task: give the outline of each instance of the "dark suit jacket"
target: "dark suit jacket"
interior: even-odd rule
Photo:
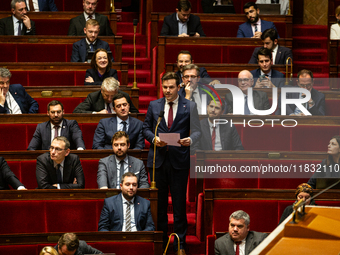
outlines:
[[[14,31],[13,22],[12,16],[11,16],[1,19],[0,20],[0,35],[14,35]],[[27,29],[25,25],[23,23],[22,28],[22,35],[35,35],[36,33],[35,22],[31,20],[31,31],[28,33],[26,33]]]
[[[234,255],[235,253],[234,247],[234,243],[230,237],[229,233],[228,233],[223,236],[219,238],[215,241],[215,255]],[[246,240],[245,255],[247,255],[251,253],[268,235],[267,233],[262,233],[254,231],[249,231],[248,236],[247,234]]]
[[[92,149],[112,149],[111,140],[113,136],[117,131],[117,117],[112,117],[110,118],[101,119],[95,131],[93,141],[93,145]],[[142,131],[143,122],[133,117],[129,117],[129,126],[127,134],[129,135],[130,143],[130,149],[144,149],[145,145],[144,139]]]
[[[58,10],[54,2],[54,0],[38,0],[39,10],[40,11],[58,11]],[[29,4],[29,1],[27,0],[26,1],[26,6],[30,5]]]
[[[84,15],[84,13],[82,13],[82,14],[70,20],[70,24],[68,32],[69,37],[70,36],[85,36],[84,29],[86,22]],[[99,22],[100,26],[100,29],[99,36],[114,36],[114,33],[113,33],[108,19],[107,16],[99,14],[100,13],[95,13],[95,19]]]
[[[224,125],[219,125],[220,137],[221,138],[222,150],[242,150],[244,149],[241,142],[239,135],[234,125],[230,128],[230,124],[222,124]],[[203,150],[212,150],[212,142],[210,129],[209,122],[208,118],[206,118],[200,121],[202,134],[200,140],[198,144],[198,149]]]
[[[266,92],[261,91],[257,90],[253,90],[253,94],[254,108],[258,110],[265,110],[270,109],[270,106],[268,97]],[[227,106],[227,113],[233,113],[233,100],[232,93],[227,93],[225,97],[226,98]]]
[[[102,252],[94,248],[89,245],[84,241],[83,240],[79,240],[79,246],[77,250],[74,255],[78,255],[91,254],[103,254]],[[54,248],[58,251],[58,246],[57,244]]]
[[[101,90],[98,91],[90,93],[84,101],[77,106],[73,112],[74,113],[88,113],[97,112],[102,110],[105,109],[105,102],[101,93]],[[122,93],[126,98],[127,100],[130,105],[130,112],[133,113],[137,113],[139,112],[135,107],[132,102],[129,95],[125,92],[118,90],[118,93]]]
[[[122,231],[123,227],[123,209],[122,194],[118,194],[118,195],[107,198],[104,200],[104,204],[98,225],[98,231]],[[137,231],[154,231],[155,229],[154,223],[152,217],[150,207],[150,201],[136,195],[134,201],[134,212],[136,227]]]
[[[116,188],[117,182],[117,167],[116,162],[115,155],[111,155],[99,160],[98,170],[97,174],[97,178],[98,188],[105,186],[109,188]],[[127,155],[128,159],[128,171],[136,174],[138,181],[138,188],[149,188],[148,178],[143,161],[131,156]]]
[[[278,48],[274,64],[284,64],[285,66],[287,58],[289,57],[293,59],[293,57],[292,50],[288,48],[278,45]],[[254,50],[254,51],[250,60],[249,59],[249,64],[256,64],[258,63],[257,59],[257,55],[259,50],[261,47],[256,47]]]
[[[200,74],[199,74],[201,79],[204,79],[204,83],[205,81],[206,83],[211,81],[212,80],[207,72],[207,71],[204,67],[200,67]],[[180,80],[180,84],[181,83],[183,82],[181,73],[182,72],[178,71],[176,73],[178,76]]]
[[[83,62],[87,61],[87,52],[88,46],[85,38],[82,39],[74,43],[73,46],[71,58],[71,62]],[[108,51],[111,51],[108,43],[97,38],[96,43],[94,46],[94,51],[100,48],[104,49]]]
[[[0,190],[9,190],[9,184],[13,189],[17,189],[20,186],[24,186],[18,179],[15,175],[11,170],[8,165],[6,161],[3,157],[0,157]]]
[[[64,163],[63,174],[63,183],[59,185],[61,189],[78,189],[85,188],[85,180],[83,170],[78,155],[74,154],[70,154],[65,157]],[[57,177],[56,170],[54,166],[53,162],[50,157],[50,152],[47,152],[37,157],[36,172],[36,176],[39,189],[58,189],[52,185],[57,183]],[[77,180],[77,184],[73,184],[74,178],[78,179]]]
[[[276,70],[272,69],[271,82],[277,87],[283,87],[285,84],[285,78],[284,74]],[[256,83],[258,78],[260,77],[261,73],[261,69],[260,68],[250,71],[252,73],[254,80],[254,85],[253,85],[254,87]]]
[[[27,93],[22,85],[18,84],[11,84],[9,87],[9,91],[19,106],[21,111],[24,114],[29,113],[38,113],[39,106],[37,102],[29,95]],[[9,108],[0,106],[0,113],[9,113]]]
[[[105,73],[104,74],[101,78],[98,74],[98,71],[95,69],[87,69],[86,72],[85,79],[91,76],[92,77],[94,81],[93,83],[87,82],[84,81],[84,85],[102,85],[103,80],[109,77],[114,77],[117,81],[118,79],[118,75],[116,70],[114,69],[110,69],[110,71]]]
[[[177,114],[169,131],[164,118],[163,118],[158,127],[157,134],[161,133],[180,133],[180,139],[185,138],[190,136],[192,143],[192,147],[199,140],[201,133],[196,104],[193,102],[186,99],[179,95]],[[167,150],[169,154],[169,158],[173,168],[181,170],[189,169],[190,165],[190,147],[183,146],[179,147],[171,146],[165,146],[163,147],[157,147],[156,158],[156,168],[159,168],[164,162]],[[163,96],[163,98],[150,102],[143,126],[143,135],[152,145],[149,150],[147,167],[153,167],[153,161],[154,147],[152,142],[154,138],[154,132],[160,111],[164,111],[165,99]]]
[[[165,17],[160,36],[177,36],[179,35],[178,26],[178,22],[176,18],[176,13],[170,15]],[[206,36],[201,25],[200,19],[199,17],[192,14],[191,14],[187,25],[188,27],[187,33],[189,36],[191,32],[198,33],[201,37],[205,37]]]
[[[27,149],[28,150],[48,150],[51,144],[51,123],[52,122],[48,121],[43,123],[38,124],[34,134]],[[85,146],[82,135],[82,131],[80,129],[76,120],[71,120],[63,119],[63,123],[61,131],[61,136],[65,137],[69,140],[71,144],[70,149],[75,150],[79,147],[85,149]]]
[[[311,93],[311,97],[315,104],[312,108],[308,108],[307,110],[313,115],[320,115],[325,116],[325,95],[322,93],[312,88]],[[290,105],[286,105],[286,115],[289,115],[295,112],[296,106],[295,104],[288,104]],[[299,93],[287,93],[287,98],[293,99],[294,98],[299,98]],[[280,116],[281,112],[281,96],[279,99],[278,105],[278,109],[275,114]]]
[[[243,37],[250,38],[254,36],[250,22],[246,22],[240,25],[239,26],[237,34],[237,37]],[[261,32],[266,31],[264,30],[272,28],[276,30],[277,30],[273,22],[269,21],[266,21],[261,19]],[[278,34],[278,38],[280,38],[279,36]]]

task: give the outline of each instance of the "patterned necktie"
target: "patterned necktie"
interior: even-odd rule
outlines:
[[[168,102],[169,106],[168,121],[168,129],[170,130],[171,127],[173,122],[173,107],[172,109],[173,102],[169,102],[169,104]]]
[[[120,179],[119,180],[121,184],[122,177],[124,173],[124,160],[121,160],[120,163],[121,164],[120,169]]]
[[[213,127],[212,136],[211,135],[212,143],[212,150],[215,150],[215,146],[216,134],[216,127]]]
[[[124,121],[120,122],[123,124],[123,130],[121,131],[127,132],[127,123]]]
[[[254,24],[255,28],[255,33],[258,31],[257,26],[257,24]]]
[[[58,133],[59,125],[55,125],[54,128],[55,129],[55,133],[54,138],[58,137]]]
[[[89,46],[90,50],[90,51],[94,51],[94,46],[91,42]]]
[[[127,204],[126,211],[126,231],[131,232],[131,209],[130,207],[132,203],[131,201],[127,201],[126,204]]]
[[[110,103],[107,103],[107,109],[108,113],[112,113],[110,105]]]
[[[57,177],[57,182],[58,184],[63,183],[62,178],[60,167],[60,163],[59,165],[58,163],[56,171]]]

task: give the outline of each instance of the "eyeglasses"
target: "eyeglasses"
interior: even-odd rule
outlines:
[[[312,87],[313,84],[311,83],[307,84],[303,84],[299,83],[299,86],[303,88],[308,88]]]
[[[199,77],[197,76],[193,76],[195,75],[189,76],[190,75],[186,75],[182,77],[185,79],[190,79],[188,78],[195,79]]]
[[[239,83],[246,82],[248,82],[252,79],[247,78],[241,79],[240,77],[238,80]]]
[[[67,150],[65,149],[64,149],[57,147],[50,146],[49,149],[51,151],[56,150],[54,151],[60,152],[64,150]]]

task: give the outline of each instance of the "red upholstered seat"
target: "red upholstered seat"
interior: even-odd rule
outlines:
[[[1,124],[0,127],[0,133],[2,134],[0,137],[0,150],[6,151],[25,150],[27,149],[26,138],[26,127],[25,125],[17,124]]]
[[[7,245],[3,246],[0,246],[0,254],[13,255],[23,254],[28,255],[35,255],[39,254],[40,250],[37,245]]]
[[[38,44],[18,44],[17,47],[17,62],[67,62],[70,60],[66,58],[66,44],[40,44],[36,43]],[[28,51],[31,54],[27,54]]]
[[[20,181],[21,175],[21,168],[20,161],[7,161],[7,163],[11,170]],[[10,188],[12,189],[11,185]]]
[[[36,34],[39,35],[67,35],[70,22],[68,19],[35,19],[36,27]]]
[[[99,160],[81,160],[81,165],[82,163],[83,170],[85,177],[85,188],[88,189],[97,189],[98,187],[97,182],[97,178],[98,164]]]
[[[131,247],[128,250],[128,254],[131,255],[149,255],[153,254],[154,250],[154,246],[153,243],[148,242],[150,243],[144,242],[146,243],[140,242],[98,242],[93,244],[89,243],[90,245],[103,252],[107,253],[111,252],[115,252],[117,255],[120,254],[127,254],[127,247]]]
[[[223,47],[223,63],[231,63],[229,64],[236,63],[248,63],[253,52],[255,48],[254,46],[225,46],[227,47]]]
[[[21,181],[25,186],[26,188],[31,189],[36,189],[38,186],[36,179],[36,160],[32,160],[34,161],[21,161]]]
[[[244,22],[221,22],[217,20],[215,21],[201,21],[202,26],[205,33],[207,37],[236,37],[239,25],[243,23]]]
[[[15,44],[1,44],[1,51],[0,58],[0,62],[17,62],[17,53],[16,48],[17,50],[17,45]]]
[[[84,142],[87,149],[92,149],[93,140],[94,134],[98,124],[96,123],[84,123],[80,125],[81,130],[82,130]]]
[[[216,236],[214,235],[207,235],[206,240],[206,255],[215,255],[214,245],[216,238]]]
[[[324,102],[326,102],[326,115],[329,116],[340,116],[340,111],[339,113],[340,105],[340,100],[328,99]]]
[[[47,106],[49,102],[53,100],[57,100],[63,103],[65,113],[72,113],[75,108],[85,99],[83,98],[69,97],[66,97],[62,98],[35,98],[39,105],[39,113],[47,113]]]

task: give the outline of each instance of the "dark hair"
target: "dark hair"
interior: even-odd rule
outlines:
[[[130,172],[125,172],[127,173],[124,173],[121,180],[121,183],[122,185],[125,178],[126,177],[136,177],[138,179],[136,175],[134,173]]]
[[[179,86],[179,79],[178,75],[174,72],[168,72],[164,74],[161,79],[162,81],[162,83],[167,80],[175,79],[176,81],[176,85]]]
[[[261,47],[258,52],[257,55],[257,59],[259,59],[258,57],[259,55],[266,56],[268,56],[271,60],[272,58],[272,51],[269,49],[262,47]]]
[[[50,105],[51,106],[61,105],[62,110],[64,110],[63,104],[59,101],[57,100],[52,100],[52,101],[48,103],[47,107],[48,113],[50,109]]]
[[[268,29],[267,29],[262,33],[261,37],[261,40],[264,40],[269,37],[272,41],[273,41],[277,39],[278,39],[278,34],[276,30],[272,28]]]
[[[214,100],[219,103],[220,103],[220,101],[217,97],[211,98],[213,97],[209,97],[208,104],[209,106],[212,100],[213,102]],[[221,98],[222,103],[221,108],[222,106],[222,111],[224,111],[225,107],[225,101],[222,99]]]
[[[72,233],[64,233],[59,239],[58,243],[58,247],[61,249],[63,245],[66,245],[68,251],[73,251],[78,249],[79,245],[79,240],[76,234]]]
[[[333,161],[333,157],[330,155],[329,154],[326,160],[326,165],[328,166],[334,163],[339,164],[340,164],[340,162],[336,162]],[[340,148],[340,135],[334,135],[331,139],[331,140],[334,139],[336,140]],[[340,159],[338,160],[340,161]]]
[[[108,54],[108,52],[104,49],[100,48],[96,50],[92,57],[91,62],[91,67],[92,69],[96,69],[97,71],[98,67],[96,61],[96,57],[98,52],[102,51],[106,53],[107,55],[108,60],[108,64],[106,68],[106,72],[109,72],[111,68],[112,64],[112,61]]]
[[[178,53],[177,58],[177,62],[178,60],[178,56],[181,54],[185,54],[190,55],[190,61],[192,61],[192,57],[191,53],[187,50],[182,50]]]
[[[126,139],[127,144],[129,144],[130,143],[129,136],[125,131],[117,131],[113,136],[111,140],[111,143],[112,145],[114,141],[120,138],[125,137]]]
[[[70,147],[70,143],[66,137],[62,136],[57,136],[59,137],[55,137],[52,141],[53,142],[55,140],[59,141],[63,141],[65,144],[65,150],[69,149]]]
[[[116,93],[118,94],[114,95],[113,100],[112,98],[113,107],[115,107],[115,105],[114,101],[118,99],[125,98],[127,102],[127,98],[121,93]]]
[[[178,12],[179,11],[183,10],[184,11],[189,11],[187,10],[191,9],[191,5],[190,1],[186,0],[180,0],[177,5]]]
[[[196,71],[197,76],[201,75],[200,74],[200,69],[197,65],[193,64],[189,64],[185,66],[184,65],[182,73],[183,75],[186,70],[191,70],[195,69]]]
[[[243,10],[244,10],[249,8],[253,6],[256,11],[258,8],[257,4],[254,3],[256,2],[248,2],[244,5]]]
[[[300,70],[297,75],[298,80],[300,76],[305,75],[305,74],[310,75],[310,76],[312,79],[313,81],[313,75],[312,71],[305,69],[301,70]]]

